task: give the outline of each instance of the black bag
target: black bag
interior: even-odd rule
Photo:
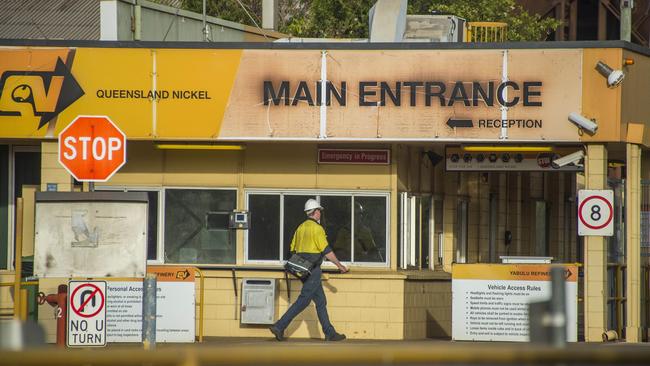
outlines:
[[[315,264],[296,253],[294,253],[284,265],[285,270],[300,279],[305,279],[309,277],[314,266]]]

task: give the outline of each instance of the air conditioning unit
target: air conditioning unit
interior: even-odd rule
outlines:
[[[450,15],[406,15],[406,27],[403,39],[404,42],[463,42],[465,37],[466,29],[466,23],[465,19]]]
[[[241,324],[273,324],[275,321],[275,301],[276,283],[274,279],[244,279],[242,285]]]

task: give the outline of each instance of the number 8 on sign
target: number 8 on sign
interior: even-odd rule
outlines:
[[[580,190],[578,196],[579,196],[578,205],[578,232],[580,236],[613,236],[613,191],[609,190]]]

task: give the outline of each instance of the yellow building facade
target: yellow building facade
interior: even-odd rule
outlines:
[[[0,44],[0,67],[3,83],[0,99],[0,158],[5,160],[6,205],[0,219],[6,220],[1,282],[13,281],[13,242],[22,238],[22,257],[34,255],[34,191],[89,191],[91,185],[74,181],[59,161],[58,134],[78,115],[107,115],[127,136],[127,163],[107,181],[94,183],[94,191],[146,191],[149,198],[148,264],[200,267],[204,275],[204,318],[201,325],[205,336],[269,337],[268,326],[241,323],[242,279],[267,278],[276,281],[275,320],[282,314],[301,289],[299,280],[286,280],[282,270],[292,232],[303,219],[302,206],[307,198],[317,198],[325,208],[324,227],[335,252],[352,270],[342,275],[325,263],[324,284],[331,320],[339,332],[356,339],[412,339],[452,337],[452,264],[456,263],[499,263],[501,256],[552,257],[554,263],[582,263],[579,339],[599,341],[604,330],[624,328],[627,341],[641,341],[647,332],[644,272],[647,259],[641,231],[643,181],[650,178],[646,153],[649,142],[650,107],[646,85],[650,85],[650,52],[627,43],[506,44],[501,48],[456,46],[440,48],[430,45],[249,45],[196,48],[143,43],[130,49],[103,43],[91,44],[37,42]],[[619,206],[626,211],[615,240],[599,236],[578,237],[576,196],[579,189],[605,189],[615,187]],[[315,310],[309,308],[287,329],[290,337],[322,337]],[[211,219],[231,211],[246,211],[250,216],[248,230],[211,230]],[[616,283],[607,275],[622,268],[627,276],[627,302],[614,302],[607,293]],[[599,61],[626,74],[621,86],[611,88],[595,68]],[[48,305],[39,306],[39,318],[53,340],[56,325]],[[583,150],[585,165],[553,166],[553,160]],[[572,112],[598,124],[594,134],[570,121]],[[40,279],[40,290],[49,294],[68,279]],[[0,308],[7,312],[12,306],[8,288],[2,287]],[[18,214],[22,217],[21,236],[12,230]],[[17,197],[24,202],[22,213],[14,210]],[[617,318],[625,306],[627,320]]]

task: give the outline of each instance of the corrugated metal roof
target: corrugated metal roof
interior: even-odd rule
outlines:
[[[100,40],[100,0],[1,0],[0,5],[0,39],[54,39],[77,40]]]

